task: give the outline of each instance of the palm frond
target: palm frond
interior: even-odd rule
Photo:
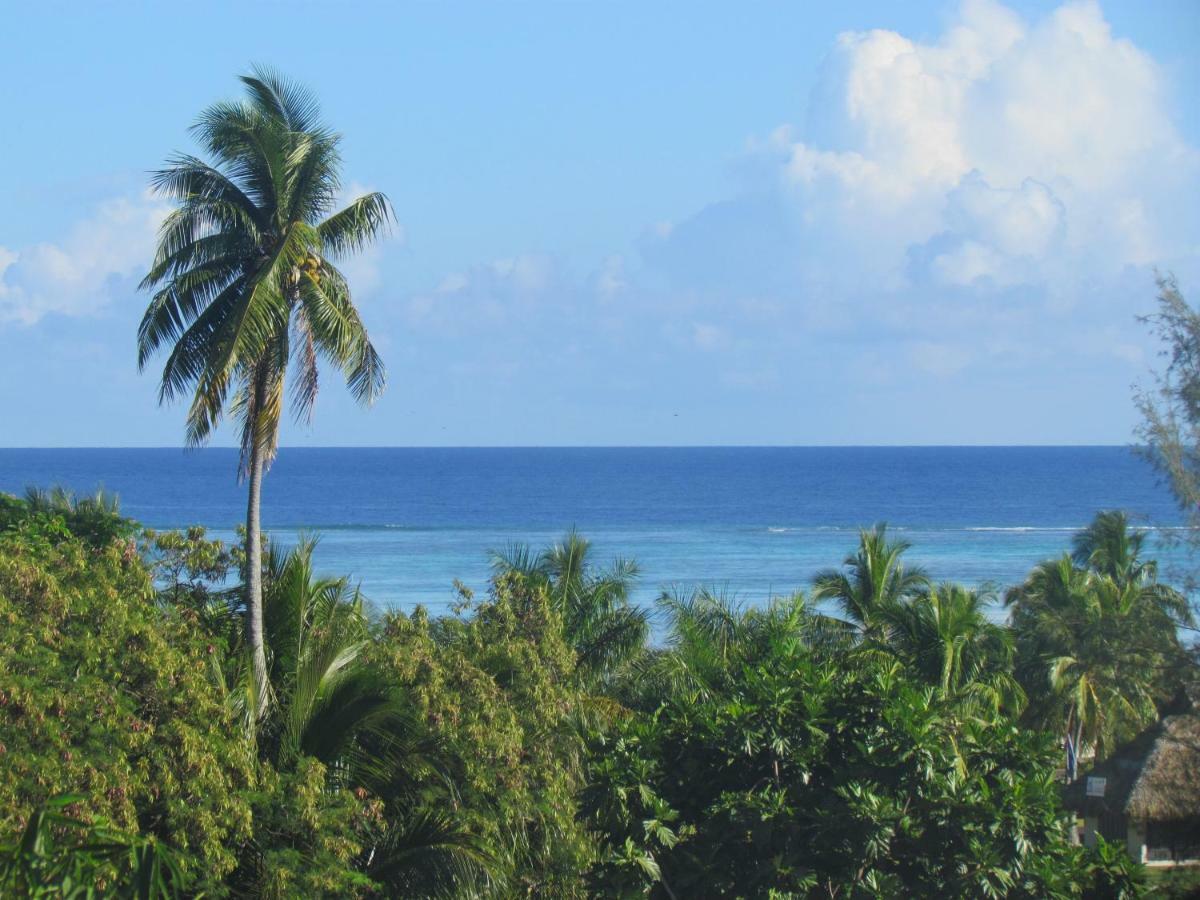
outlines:
[[[395,222],[395,216],[388,198],[380,192],[374,192],[359,197],[321,223],[318,229],[325,251],[338,258],[361,250],[386,236],[390,228]]]
[[[385,369],[350,298],[349,289],[342,274],[327,262],[322,265],[320,279],[303,278],[299,287],[304,311],[317,351],[342,371],[348,388],[356,401],[369,405],[382,394],[386,383]]]
[[[270,67],[254,65],[250,75],[241,76],[240,80],[246,85],[252,101],[260,111],[266,115],[277,118],[292,132],[306,132],[317,128],[320,111],[315,95],[300,84],[290,81]]]
[[[390,826],[381,836],[371,852],[366,868],[368,875],[384,886],[392,896],[427,898],[477,896],[490,886],[496,888],[497,861],[483,841],[464,828],[460,822],[446,812],[425,808]]]

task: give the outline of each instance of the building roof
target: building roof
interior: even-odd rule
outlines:
[[[1174,715],[1168,715],[1119,749],[1110,757],[1077,779],[1064,790],[1064,801],[1067,807],[1091,815],[1118,812],[1135,819],[1158,821],[1175,821],[1200,817],[1200,715],[1193,709]],[[1105,778],[1104,797],[1087,797],[1088,778]]]

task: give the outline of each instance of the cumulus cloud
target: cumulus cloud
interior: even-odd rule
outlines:
[[[610,301],[618,299],[628,291],[630,285],[624,257],[620,255],[611,255],[603,261],[602,265],[590,278],[590,286],[601,300]]]
[[[582,279],[547,255],[533,254],[468,267],[408,300],[405,326],[426,334],[486,336],[528,360],[549,353],[574,372],[620,370],[624,380],[657,390],[677,380],[709,394],[783,390],[795,397],[813,389],[843,399],[846,410],[878,390],[916,399],[936,383],[971,402],[961,427],[999,407],[1014,409],[1029,402],[994,397],[1025,389],[1032,372],[1065,387],[1099,372],[1125,389],[1144,360],[1144,337],[1132,327],[1138,299],[1152,295],[1152,268],[1196,261],[1200,222],[1178,199],[1200,188],[1198,156],[1175,129],[1164,73],[1150,56],[1113,32],[1094,2],[1070,2],[1034,22],[991,0],[966,0],[942,33],[929,41],[881,30],[842,34],[824,62],[804,121],[749,140],[734,191],[687,216],[644,226],[632,254],[610,256]],[[530,333],[544,336],[539,348],[525,342]]]
[[[113,283],[140,274],[152,256],[157,229],[169,209],[147,193],[139,198],[118,198],[102,204],[89,217],[73,226],[61,240],[14,248],[0,247],[0,321],[30,325],[51,314],[76,316],[97,314],[108,305]]]
[[[1126,384],[1137,378],[1146,338],[1130,326],[1152,296],[1154,267],[1194,274],[1200,267],[1200,215],[1180,199],[1200,192],[1200,154],[1185,142],[1175,125],[1166,74],[1148,54],[1113,32],[1096,2],[1069,2],[1034,22],[991,0],[965,0],[941,35],[923,41],[885,29],[841,34],[824,60],[804,121],[750,140],[739,191],[642,238],[642,284],[674,299],[662,308],[686,322],[721,322],[727,340],[692,339],[693,348],[736,351],[785,372],[814,371],[880,387],[932,379],[966,385],[1000,374],[1014,385],[1032,365],[1079,374],[1109,362]]]
[[[786,131],[774,139],[783,157],[782,177],[803,210],[806,229],[798,254],[818,231],[818,246],[829,247],[831,231],[842,253],[824,257],[837,264],[854,255],[864,259],[873,278],[929,276],[950,285],[1060,282],[1069,270],[1107,271],[1164,260],[1187,249],[1177,230],[1162,215],[1181,186],[1196,186],[1197,154],[1180,139],[1171,119],[1163,75],[1154,60],[1128,41],[1115,37],[1096,2],[1070,2],[1032,26],[992,0],[965,0],[954,23],[934,43],[922,43],[888,30],[842,34],[812,100],[809,133],[794,141]],[[914,272],[914,259],[929,271]]]

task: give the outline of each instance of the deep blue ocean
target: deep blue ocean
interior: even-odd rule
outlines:
[[[752,604],[808,585],[816,571],[836,564],[855,547],[857,529],[882,520],[913,545],[909,558],[940,578],[1001,588],[1020,581],[1035,562],[1069,549],[1071,534],[1101,509],[1125,508],[1137,521],[1169,526],[1179,518],[1170,496],[1144,462],[1124,447],[870,448],[283,449],[265,481],[263,521],[275,541],[289,542],[300,529],[319,533],[318,568],[330,574],[351,574],[377,606],[407,608],[418,602],[439,610],[454,599],[453,579],[486,588],[489,550],[520,541],[541,547],[574,526],[592,539],[597,563],[619,556],[638,560],[643,571],[636,599],[648,603],[666,587],[717,586]],[[123,512],[159,529],[199,523],[226,539],[244,517],[245,493],[236,480],[237,452],[229,449],[0,449],[0,491],[19,493],[28,485],[64,485],[83,492],[101,485],[119,495]]]

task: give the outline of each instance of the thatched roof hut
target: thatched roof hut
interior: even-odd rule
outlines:
[[[1167,716],[1115,752],[1112,756],[1067,787],[1064,799],[1068,807],[1084,813],[1119,812],[1133,819],[1152,821],[1173,821],[1200,816],[1200,714],[1190,711]],[[1103,797],[1087,796],[1087,778],[1105,778]]]
[[[1084,816],[1090,831],[1098,831],[1108,839],[1126,839],[1132,854],[1138,845],[1139,852],[1133,855],[1147,861],[1193,858],[1200,841],[1200,714],[1190,705],[1178,714],[1168,715],[1072,783],[1064,791],[1064,804]]]

